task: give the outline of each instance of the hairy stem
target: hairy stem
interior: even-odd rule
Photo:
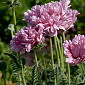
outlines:
[[[20,83],[21,81],[21,76],[19,71],[19,82],[20,80],[19,85],[22,84]]]
[[[52,40],[50,36],[49,38],[50,42],[50,46],[51,56],[52,68],[53,72],[54,84],[55,85],[57,85],[56,80],[56,78],[54,72],[54,64],[53,53],[52,44]]]
[[[13,16],[14,24],[15,34],[17,32],[16,25],[16,18],[15,11],[15,7],[13,5],[12,10],[12,12]]]
[[[59,54],[57,44],[56,38],[57,39],[55,35],[54,37],[54,41],[56,53],[57,58],[58,62],[58,66],[60,67],[60,63]]]
[[[68,85],[70,85],[70,65],[68,63]]]
[[[21,75],[23,84],[26,85],[24,74],[22,62],[20,52],[18,54],[21,67]]]
[[[37,68],[39,80],[40,85],[42,85],[41,80],[39,69],[37,58],[36,51],[37,50],[33,49],[35,58]]]
[[[62,40],[62,36],[60,36],[60,40],[61,48],[61,58],[62,70],[64,70],[64,62],[63,55],[63,51],[62,42],[63,44]]]
[[[60,59],[61,69],[63,69],[62,59],[62,55],[61,51],[60,42],[58,36],[57,37],[56,36],[57,40],[59,52]]]
[[[63,31],[62,35],[63,33],[63,41],[65,41],[65,33]]]
[[[68,63],[68,85],[70,85],[70,65]],[[63,31],[63,41],[65,41],[65,33]]]

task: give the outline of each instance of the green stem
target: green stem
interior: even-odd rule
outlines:
[[[6,72],[5,71],[1,72],[3,73],[4,83],[4,85],[6,85]]]
[[[36,52],[35,49],[33,49],[35,58],[37,68],[39,80],[40,85],[42,84],[41,81],[41,79],[39,69],[37,58]]]
[[[65,33],[63,31],[63,41],[65,41]]]
[[[15,33],[17,32],[16,25],[16,18],[15,11],[15,7],[13,5],[12,10],[14,23]]]
[[[19,85],[20,85],[21,80],[20,71],[19,74]]]
[[[46,64],[44,58],[43,58],[41,49],[40,48],[40,53],[43,61],[44,69],[45,79],[46,85],[47,83],[47,73]]]
[[[25,78],[24,77],[23,66],[21,62],[21,68],[22,66],[21,72],[23,83],[25,85],[26,85]]]
[[[68,85],[70,85],[70,65],[68,63]]]
[[[58,49],[57,45],[56,36],[54,36],[54,41],[56,53],[57,58],[59,67],[60,67],[60,62]]]
[[[63,53],[62,41],[62,36],[60,36],[60,40],[61,46],[61,59],[62,69],[64,72],[64,64]]]
[[[52,45],[52,41],[51,37],[49,37],[50,43],[50,45],[51,57],[52,66],[53,74],[54,81],[54,85],[57,85],[56,80],[55,74],[54,73],[55,73],[54,70],[54,65],[53,52]]]
[[[68,85],[70,85],[70,65],[68,63]],[[65,41],[65,33],[63,31],[63,41]]]
[[[84,71],[82,63],[80,63],[81,70],[82,76],[82,81],[84,78]]]
[[[25,79],[24,76],[23,67],[21,58],[20,53],[20,51],[18,54],[21,67],[21,71],[22,81],[24,85],[26,85]]]
[[[60,46],[60,42],[58,38],[58,36],[56,37],[57,39],[58,46],[60,59],[61,63],[60,61],[61,67],[62,71],[63,70],[63,66],[62,59],[62,55]]]
[[[13,30],[11,30],[11,35],[13,38]]]

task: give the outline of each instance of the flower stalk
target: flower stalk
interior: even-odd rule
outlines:
[[[61,48],[61,57],[60,55],[61,59],[61,62],[62,70],[64,70],[64,64],[63,53],[62,41],[62,36],[60,36],[60,40]]]
[[[54,63],[53,52],[52,45],[52,41],[51,37],[49,37],[50,42],[50,46],[51,56],[52,67],[53,73],[54,82],[54,85],[57,85],[56,80],[56,78],[54,72]]]
[[[24,74],[22,62],[20,52],[18,52],[19,62],[20,60],[21,71],[21,75],[23,84],[26,85]]]
[[[11,35],[13,39],[13,30],[11,30]]]
[[[40,85],[42,85],[41,80],[39,69],[37,58],[36,51],[37,50],[33,49],[35,58],[37,68],[39,81]]]
[[[61,68],[63,71],[63,65],[62,60],[62,56],[61,53],[62,55],[61,51],[60,42],[58,36],[56,36],[58,45],[59,52],[60,60]]]
[[[70,65],[68,63],[68,85],[70,85]],[[65,41],[65,33],[63,31],[63,41]]]
[[[70,65],[68,63],[68,85],[70,85]]]
[[[64,31],[62,32],[63,36],[63,41],[65,41],[65,35]]]
[[[54,37],[54,41],[56,54],[58,62],[58,66],[60,67],[60,63],[59,54],[57,44],[56,38],[57,39],[55,35]]]
[[[12,10],[12,12],[13,16],[14,24],[15,34],[17,32],[16,25],[16,18],[15,11],[15,7],[13,5]]]

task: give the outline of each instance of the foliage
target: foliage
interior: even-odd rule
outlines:
[[[27,81],[27,85],[30,85],[28,84],[33,85],[39,85],[38,77],[39,78],[38,76],[37,69],[36,65],[35,65],[33,66],[31,71],[33,72],[31,73],[29,72],[29,68],[27,67],[24,68],[24,72],[25,78]],[[84,84],[85,80],[84,78],[83,81],[81,77],[82,77],[81,71],[81,67],[79,64],[75,67],[71,67],[73,66],[70,67],[75,69],[75,72],[72,71],[74,70],[72,68],[71,71],[72,72],[74,72],[72,74],[71,72],[71,81],[71,85],[84,85],[85,83]],[[55,72],[56,73],[54,73],[56,77],[57,85],[67,85],[68,81],[67,74],[68,76],[67,71],[66,69],[66,72],[62,71],[61,68],[60,69],[56,63],[55,65],[55,70],[54,68]],[[11,59],[14,59],[10,61],[11,66],[15,80],[14,82],[18,83],[16,84],[18,85],[20,81],[19,79],[22,79],[18,77],[21,77],[19,76],[20,74],[19,75],[20,71],[15,62],[14,63],[15,59],[13,58]],[[44,75],[42,72],[44,72],[44,71],[41,72],[41,73],[42,81],[42,85],[48,85],[46,84],[50,85],[54,85],[54,81],[52,69],[52,64],[50,63],[48,71],[48,78],[47,83],[48,84],[44,83],[43,75],[44,77]],[[84,68],[84,64],[81,63],[82,66],[83,64],[83,70]],[[85,71],[84,74],[85,76]]]

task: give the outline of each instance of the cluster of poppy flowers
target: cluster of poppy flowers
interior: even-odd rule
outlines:
[[[42,42],[43,41],[43,37],[48,36],[52,37],[57,36],[57,33],[59,30],[66,31],[70,28],[72,28],[74,23],[77,19],[77,17],[76,16],[80,13],[76,10],[74,10],[70,9],[70,1],[68,0],[60,0],[60,2],[56,1],[50,1],[52,2],[39,6],[41,5],[36,5],[31,8],[31,10],[26,10],[28,11],[24,13],[24,17],[23,21],[26,21],[27,22],[29,26],[27,27],[20,28],[22,29],[16,33],[15,34],[10,43],[11,47],[13,51],[17,52],[22,51],[20,52],[25,53],[25,51],[30,52],[31,48],[37,44]],[[82,60],[84,63],[84,53],[85,37],[82,35],[78,35],[77,37],[76,35],[72,42],[70,41],[65,41],[63,45],[64,49],[64,51],[65,55],[69,58],[66,58],[66,62],[70,64],[75,65]],[[79,52],[76,53],[76,50],[79,49]],[[82,39],[80,38],[84,38],[84,40]],[[78,39],[77,40],[77,41],[74,40]],[[78,44],[79,42],[79,46]],[[76,45],[76,49],[75,47]]]

